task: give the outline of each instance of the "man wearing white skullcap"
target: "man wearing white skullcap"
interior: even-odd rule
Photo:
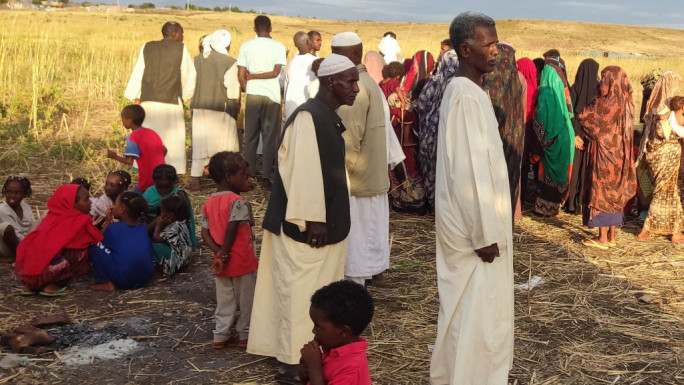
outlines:
[[[335,111],[340,105],[352,105],[358,92],[358,71],[348,58],[332,54],[322,62],[318,72],[320,88],[318,93],[295,110],[286,122],[278,155],[278,166],[274,174],[274,182],[263,223],[264,228],[247,353],[276,357],[281,364],[276,380],[282,382],[299,381],[297,367],[302,346],[311,340],[313,324],[309,315],[310,298],[317,289],[343,278],[347,241],[350,223],[349,199],[342,132],[346,129]]]
[[[227,54],[231,44],[231,34],[225,30],[218,30],[203,39],[203,52],[194,58],[194,66],[197,74],[194,94],[190,106],[192,110],[192,160],[191,171],[192,181],[189,189],[194,190],[200,190],[200,178],[211,156],[221,151],[239,151],[239,142],[236,122],[240,106],[240,86],[238,81],[236,60]]]
[[[383,272],[389,267],[389,205],[387,192],[389,188],[385,118],[383,102],[384,97],[380,89],[361,63],[363,47],[360,39],[356,33],[345,32],[333,36],[332,51],[347,57],[355,64],[360,74],[359,88],[360,92],[352,106],[343,106],[337,111],[347,129],[344,134],[346,153],[346,165],[349,173],[351,196],[350,202],[351,226],[345,271],[345,278],[364,285],[367,280],[374,278],[373,283],[380,286],[385,285]]]
[[[298,54],[289,61],[286,68],[285,93],[285,119],[287,119],[297,107],[305,102],[312,96],[309,92],[311,88],[311,84],[316,80],[316,76],[311,69],[312,63],[317,57],[310,53],[311,49],[311,41],[309,35],[303,31],[298,31],[293,38],[294,43],[298,50]]]
[[[151,129],[159,135],[168,151],[165,158],[167,163],[175,167],[177,174],[185,174],[186,170],[185,131],[185,125],[183,107],[183,100],[187,100],[192,97],[195,84],[195,72],[192,59],[183,43],[183,28],[178,22],[166,22],[162,28],[163,40],[147,42],[141,49],[136,63],[124,93],[125,98],[133,100],[144,108],[146,114],[143,126]]]

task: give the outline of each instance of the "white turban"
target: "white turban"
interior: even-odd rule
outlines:
[[[211,52],[211,48],[210,44],[211,34],[204,36],[202,40],[202,53],[204,58],[207,58]]]
[[[328,76],[340,73],[351,68],[356,68],[352,61],[345,56],[337,54],[330,54],[322,61],[318,70],[318,78]]]
[[[379,44],[379,50],[383,55],[387,64],[393,61],[398,61],[397,55],[401,50],[397,41],[393,37],[387,36],[382,38]]]
[[[211,48],[216,51],[223,54],[228,54],[226,49],[231,43],[231,34],[226,30],[221,29],[214,32],[208,37]]]
[[[340,47],[353,46],[358,45],[363,43],[357,33],[351,32],[343,32],[337,34],[333,36],[331,44],[332,47]]]

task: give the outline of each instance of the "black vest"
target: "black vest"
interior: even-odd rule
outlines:
[[[160,41],[154,41],[146,43],[143,49],[143,55],[145,63],[145,67],[142,80],[140,101],[151,101],[172,104],[178,104],[178,100],[182,95],[181,72],[180,68],[182,61],[184,46],[183,44],[171,39],[166,38]]]
[[[309,112],[312,116],[316,134],[322,171],[326,211],[326,221],[328,232],[328,244],[334,244],[346,239],[350,229],[350,217],[349,194],[345,165],[345,144],[341,134],[345,129],[340,118],[335,111],[318,99],[314,98],[309,100],[296,109],[288,119],[285,125],[285,131],[300,111],[304,110]],[[281,224],[284,234],[298,242],[305,243],[307,236],[306,232],[300,232],[297,225],[285,221],[288,199],[277,167],[275,175],[270,198],[263,222],[263,228],[275,234],[280,234]]]
[[[239,107],[237,99],[228,99],[227,94],[227,90],[224,84],[224,77],[226,72],[235,64],[236,60],[227,55],[212,51],[206,59],[202,54],[194,57],[194,64],[197,75],[195,91],[190,106],[191,109],[202,109],[225,112],[237,120]]]

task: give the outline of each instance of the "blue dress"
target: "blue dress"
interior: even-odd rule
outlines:
[[[152,244],[144,224],[132,225],[122,222],[109,224],[104,233],[104,239],[99,243],[90,247],[90,258],[96,283],[112,282],[117,289],[134,289],[144,286],[154,275],[153,251]]]

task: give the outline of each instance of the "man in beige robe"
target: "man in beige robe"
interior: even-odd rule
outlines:
[[[432,385],[506,385],[512,364],[514,304],[512,258],[512,221],[508,175],[496,118],[489,97],[480,87],[484,75],[494,69],[498,40],[494,20],[484,15],[467,12],[456,17],[450,26],[450,36],[459,57],[459,71],[446,87],[440,111],[436,168],[436,265],[440,302],[437,337],[431,363],[430,379]]]
[[[264,230],[247,351],[248,353],[275,357],[281,364],[277,380],[296,380],[301,347],[313,338],[313,324],[309,316],[310,297],[321,287],[343,278],[349,228],[349,193],[344,160],[344,143],[341,134],[345,129],[335,111],[341,104],[351,105],[358,92],[358,71],[352,62],[344,56],[331,54],[322,63],[319,69],[320,89],[316,97],[309,100],[297,109],[286,123],[282,143],[278,152],[278,164],[270,200],[264,219]]]

